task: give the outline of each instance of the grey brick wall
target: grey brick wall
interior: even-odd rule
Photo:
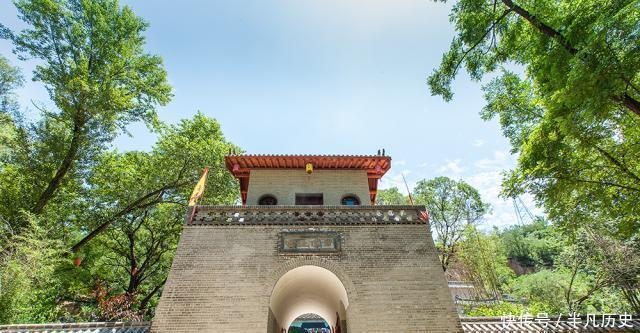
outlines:
[[[151,332],[222,332],[263,333],[273,331],[274,321],[269,315],[269,301],[271,292],[279,277],[291,269],[305,265],[316,265],[330,270],[342,281],[347,291],[349,304],[346,321],[348,333],[395,332],[463,332],[439,263],[427,224],[381,224],[377,225],[290,226],[272,225],[185,226],[167,283],[152,324]],[[279,253],[278,242],[280,231],[310,230],[338,231],[342,238],[342,252],[332,255],[295,255]]]

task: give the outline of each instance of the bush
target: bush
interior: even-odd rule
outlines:
[[[480,306],[476,307],[469,307],[465,309],[465,315],[470,316],[488,317],[501,316],[505,316],[510,314],[515,315],[519,315],[525,312],[526,308],[521,304],[514,303],[502,301],[502,302],[493,303]]]

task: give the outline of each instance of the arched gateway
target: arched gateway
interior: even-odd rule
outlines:
[[[294,320],[302,315],[310,313],[315,314],[323,319],[335,330],[345,331],[347,315],[346,311],[349,305],[347,292],[343,283],[335,274],[325,268],[312,265],[305,265],[293,269],[284,274],[277,282],[271,294],[269,306],[269,316],[270,324],[268,332],[275,333],[289,327]]]
[[[327,324],[332,332],[462,332],[461,326],[453,305],[422,207],[418,206],[375,206],[378,181],[390,167],[391,158],[384,156],[232,155],[225,158],[226,166],[240,182],[243,206],[198,206],[194,215],[188,214],[173,264],[152,324],[152,332],[283,333],[298,318],[310,317]]]

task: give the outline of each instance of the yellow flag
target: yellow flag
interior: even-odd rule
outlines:
[[[203,195],[205,187],[207,177],[208,173],[208,167],[205,167],[201,177],[196,185],[190,198],[188,206],[195,206],[196,203],[199,198]]]

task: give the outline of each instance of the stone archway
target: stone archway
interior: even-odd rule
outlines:
[[[269,322],[268,332],[279,333],[287,330],[289,326],[298,316],[309,313],[315,314],[321,317],[333,328],[340,327],[340,333],[346,333],[347,310],[349,306],[349,298],[347,289],[340,278],[333,272],[327,268],[309,263],[305,265],[296,265],[280,276],[273,288],[269,302]]]

